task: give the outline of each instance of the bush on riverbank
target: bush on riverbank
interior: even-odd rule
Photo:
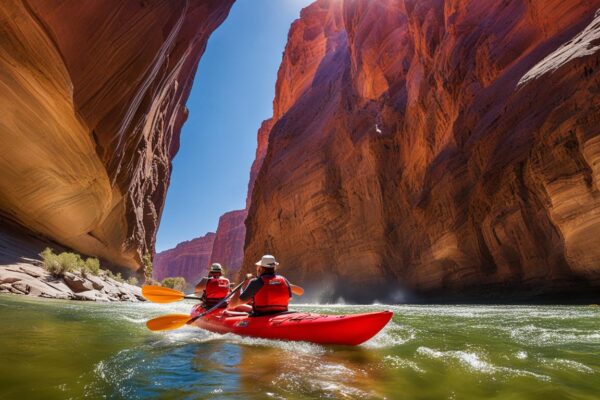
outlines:
[[[186,287],[187,284],[184,277],[170,277],[162,280],[161,285],[164,287],[166,287],[181,291],[184,291]]]
[[[63,252],[59,254],[54,253],[51,248],[46,248],[40,255],[42,259],[44,268],[53,275],[58,276],[63,276],[68,272],[80,271],[84,274],[98,275],[100,270],[100,264],[98,259],[94,258],[88,258],[84,261],[81,256],[77,254],[68,252]]]
[[[120,272],[115,274],[111,271],[101,269],[100,261],[96,258],[91,257],[84,260],[79,254],[68,252],[63,252],[59,254],[54,253],[51,248],[47,248],[40,254],[43,263],[43,267],[54,276],[60,277],[64,276],[67,272],[80,272],[83,276],[90,275],[99,276],[101,271],[105,271],[106,276],[120,283],[125,283],[126,281]],[[126,282],[132,285],[138,285],[138,279],[132,276]]]
[[[137,286],[139,282],[137,278],[134,276],[132,276],[127,279],[127,283],[134,286]]]
[[[100,263],[98,259],[96,258],[87,258],[83,267],[82,272],[87,273],[89,273],[93,275],[98,275],[100,271]]]
[[[107,269],[106,274],[107,276],[112,279],[116,281],[121,283],[125,283],[125,279],[123,278],[121,273],[119,272],[115,274],[112,271],[108,270]]]

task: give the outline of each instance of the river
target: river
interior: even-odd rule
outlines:
[[[389,309],[395,312],[393,320],[378,336],[363,345],[351,348],[244,338],[231,335],[221,336],[192,328],[155,334],[146,330],[144,323],[149,318],[172,312],[188,312],[191,302],[163,305],[144,303],[109,304],[36,299],[3,295],[0,299],[0,399],[143,399],[147,398],[170,399],[284,399],[334,398],[370,399],[598,399],[600,395],[600,308],[581,306],[440,306],[405,305],[392,306],[296,305],[297,309],[322,313],[350,313]]]

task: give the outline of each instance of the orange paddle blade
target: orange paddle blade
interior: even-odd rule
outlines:
[[[185,296],[184,293],[176,290],[164,287],[149,285],[144,285],[142,288],[142,293],[143,297],[150,301],[157,303],[170,303],[182,300]]]
[[[153,319],[146,322],[147,328],[152,331],[161,331],[172,330],[177,329],[186,325],[186,323],[190,320],[190,316],[185,314],[170,314],[159,317]]]

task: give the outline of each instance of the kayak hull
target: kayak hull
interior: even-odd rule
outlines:
[[[194,321],[193,325],[209,331],[222,334],[231,333],[242,336],[279,340],[300,341],[331,345],[358,345],[372,338],[389,322],[393,315],[392,311],[387,311],[349,315],[327,315],[299,312],[289,312],[276,315],[264,316],[249,316],[245,313],[233,313],[220,309],[213,312]],[[193,317],[204,311],[202,307],[198,306],[193,309],[191,315]]]

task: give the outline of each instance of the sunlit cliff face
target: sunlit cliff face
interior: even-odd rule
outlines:
[[[600,32],[595,17],[600,1],[520,1],[500,2],[424,0],[319,1],[304,10],[292,27],[278,77],[273,116],[260,130],[259,143],[264,143],[248,216],[244,267],[248,272],[264,252],[276,254],[287,276],[321,290],[327,282],[330,298],[370,301],[401,289],[428,298],[443,296],[470,298],[505,295],[509,298],[592,291],[600,282],[600,247],[594,243],[600,232],[598,185],[598,95],[598,56],[592,39]]]
[[[598,49],[600,0],[514,0],[503,2],[436,0],[318,0],[292,25],[278,77],[272,117],[261,126],[256,159],[251,172],[244,268],[248,272],[263,253],[274,253],[282,263],[282,273],[322,291],[327,282],[325,297],[369,301],[399,292],[428,296],[534,295],[594,291],[600,283],[598,168],[600,153],[598,125]],[[179,147],[178,133],[187,115],[185,104],[196,67],[210,34],[225,18],[233,0],[186,1],[124,2],[117,6],[71,0],[59,4],[38,0],[6,0],[0,6],[1,59],[0,64],[0,214],[32,231],[87,254],[99,256],[117,265],[138,268],[142,254],[151,253],[170,175],[170,161]],[[240,217],[228,224],[231,235],[222,235],[222,243],[241,243]]]
[[[68,1],[57,3],[35,0],[8,0],[1,3],[0,120],[0,214],[28,229],[83,253],[99,256],[112,263],[134,269],[139,268],[141,256],[153,252],[154,240],[170,176],[170,161],[177,151],[179,131],[187,115],[185,104],[198,61],[212,32],[226,16],[234,0],[126,2],[114,3]]]

